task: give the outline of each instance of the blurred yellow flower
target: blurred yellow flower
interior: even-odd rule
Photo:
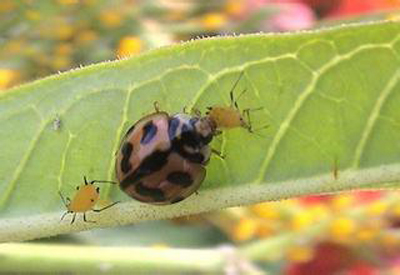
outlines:
[[[387,209],[387,204],[382,201],[377,201],[370,204],[367,209],[367,214],[368,214],[372,216],[379,216],[383,214],[384,214]]]
[[[259,223],[256,220],[251,218],[244,217],[240,219],[240,220],[235,226],[234,230],[233,231],[233,239],[237,241],[243,241],[248,240],[254,237],[257,231]]]
[[[0,89],[4,89],[10,87],[18,78],[19,74],[17,71],[10,69],[1,69],[0,67]]]
[[[65,56],[55,56],[52,60],[52,64],[51,64],[53,69],[58,70],[63,70],[69,68],[72,64],[71,59]]]
[[[55,53],[59,55],[70,55],[72,53],[73,49],[71,44],[69,43],[60,43],[56,46],[55,51]]]
[[[15,2],[12,0],[1,0],[0,3],[0,13],[4,13],[12,11],[15,7]]]
[[[374,239],[377,236],[378,232],[378,231],[372,228],[363,228],[359,230],[356,235],[358,240],[363,241],[370,241]]]
[[[22,39],[13,39],[15,40],[10,40],[4,47],[3,49],[5,54],[15,54],[20,53],[26,44],[26,41]]]
[[[75,38],[76,38],[77,43],[81,44],[85,44],[93,41],[97,39],[98,38],[97,33],[91,30],[83,30],[77,34]]]
[[[39,12],[35,10],[26,10],[25,13],[26,18],[29,20],[35,21],[41,19],[41,16]]]
[[[65,23],[60,25],[55,28],[55,32],[54,33],[57,38],[61,40],[66,40],[70,39],[73,36],[74,32],[74,28],[70,25]]]
[[[352,236],[353,233],[355,232],[356,226],[354,221],[348,218],[336,218],[332,223],[330,228],[330,232],[334,240],[339,241],[345,241],[349,240]]]
[[[71,5],[78,4],[79,2],[79,0],[58,0],[58,3],[62,5]]]
[[[228,14],[232,16],[239,16],[243,14],[245,10],[245,5],[246,3],[242,0],[228,0],[225,6],[225,10],[227,13]]]
[[[340,194],[342,195],[337,195],[332,199],[331,203],[331,207],[335,210],[339,211],[349,207],[353,204],[354,200],[354,198],[352,194]]]
[[[296,230],[301,230],[311,225],[314,221],[312,213],[306,209],[304,210],[300,212],[300,211],[293,216],[291,222],[290,221],[291,229]]]
[[[309,246],[303,245],[294,245],[290,247],[289,246],[287,253],[287,258],[289,261],[298,262],[306,262],[313,258],[314,253],[313,249]]]
[[[260,223],[257,229],[257,231],[256,235],[261,238],[269,237],[270,236],[274,234],[275,234],[275,230],[273,226],[272,227],[271,222],[262,222],[264,223]]]
[[[267,203],[262,203],[254,205],[251,208],[252,211],[260,217],[265,219],[274,220],[278,219],[280,215],[276,206],[276,204],[269,202],[265,202]]]
[[[138,54],[142,49],[142,41],[139,37],[133,36],[126,36],[120,40],[117,51],[117,56],[121,57],[125,57]]]
[[[103,11],[100,15],[100,21],[107,27],[111,28],[115,28],[121,26],[122,22],[122,14],[116,11],[112,10],[105,10],[107,11]]]
[[[227,18],[225,14],[216,12],[212,12],[204,15],[201,21],[202,26],[207,30],[217,30],[223,27],[227,22]]]

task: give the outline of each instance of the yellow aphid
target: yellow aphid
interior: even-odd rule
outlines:
[[[60,219],[62,220],[67,214],[72,213],[73,217],[70,224],[73,224],[77,213],[83,213],[83,218],[84,222],[88,222],[95,223],[94,221],[90,221],[86,220],[86,212],[92,210],[95,212],[100,212],[104,210],[109,208],[118,203],[117,201],[113,203],[100,209],[93,209],[99,199],[100,195],[100,188],[95,186],[94,183],[110,183],[115,184],[115,182],[107,181],[99,181],[95,180],[88,182],[85,176],[83,185],[77,187],[77,191],[75,195],[72,200],[69,198],[64,199],[63,195],[59,192],[61,198],[67,210]]]
[[[214,125],[216,129],[221,130],[230,129],[240,127],[247,129],[249,132],[253,132],[250,119],[250,112],[260,110],[263,108],[249,109],[245,109],[241,111],[238,105],[237,101],[244,92],[246,92],[246,89],[242,91],[240,95],[235,99],[233,93],[239,81],[243,74],[243,71],[239,77],[236,81],[233,87],[230,92],[230,99],[231,101],[229,106],[217,106],[207,107],[208,111],[206,113],[207,117]]]

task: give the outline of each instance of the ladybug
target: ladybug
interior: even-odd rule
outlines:
[[[84,184],[77,187],[77,191],[72,200],[69,198],[64,199],[64,198],[60,191],[59,194],[63,203],[68,210],[61,216],[61,222],[68,213],[73,213],[73,217],[70,224],[73,224],[77,213],[83,213],[83,218],[84,222],[95,223],[95,221],[90,221],[86,219],[86,212],[92,210],[95,212],[100,212],[113,206],[119,202],[115,202],[103,208],[99,209],[93,209],[99,199],[100,193],[99,195],[100,188],[94,186],[94,183],[110,183],[115,184],[115,182],[109,181],[101,181],[95,180],[88,182],[84,175]]]
[[[164,205],[176,203],[188,197],[196,191],[206,176],[206,166],[210,159],[211,152],[218,153],[210,148],[210,143],[214,136],[218,135],[224,129],[243,127],[251,132],[252,130],[249,119],[250,108],[241,112],[234,98],[233,92],[242,74],[241,74],[230,92],[231,100],[231,106],[221,106],[209,107],[205,117],[198,112],[194,115],[183,113],[172,115],[159,110],[155,104],[155,112],[140,119],[126,133],[117,152],[115,167],[116,177],[120,184],[120,188],[131,197],[142,202],[158,205]]]

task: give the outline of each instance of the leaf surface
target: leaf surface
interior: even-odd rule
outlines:
[[[394,21],[370,24],[344,26],[323,30],[285,34],[271,34],[205,39],[154,50],[135,58],[98,64],[43,79],[0,94],[0,217],[0,240],[23,240],[92,228],[125,224],[146,219],[161,219],[228,207],[309,194],[318,194],[344,190],[398,186],[400,175],[400,112],[398,106],[400,99],[400,25]],[[63,206],[58,195],[59,189],[64,195],[72,197],[76,186],[81,184],[83,175],[91,179],[114,180],[115,153],[125,132],[136,120],[153,111],[153,103],[157,101],[162,109],[170,113],[180,112],[184,107],[204,111],[207,106],[229,104],[229,92],[242,70],[244,74],[235,92],[247,90],[238,102],[241,108],[264,108],[251,114],[254,128],[268,124],[268,128],[252,134],[240,129],[227,131],[213,140],[212,147],[226,155],[224,161],[214,156],[207,168],[207,177],[197,194],[173,206],[152,206],[138,203],[128,197],[116,186],[100,185],[102,197],[122,203],[101,213],[88,214],[91,220],[98,220],[95,224],[82,223],[80,215],[73,227],[68,222],[58,223]]]

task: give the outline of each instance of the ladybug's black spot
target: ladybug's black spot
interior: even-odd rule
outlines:
[[[184,197],[179,197],[175,198],[175,199],[171,201],[171,204],[174,204],[179,202],[185,199]]]
[[[130,157],[132,153],[133,147],[133,145],[129,142],[125,142],[121,148],[122,158],[120,166],[122,172],[124,173],[128,173],[131,169],[132,167],[130,161]]]
[[[155,151],[144,159],[138,169],[139,172],[143,174],[148,174],[161,170],[163,166],[167,163],[167,159],[170,153],[169,151]]]
[[[171,118],[169,122],[168,132],[169,138],[171,141],[175,139],[177,130],[179,126],[180,122],[181,121],[177,118]]]
[[[155,136],[157,132],[157,128],[154,124],[153,121],[150,121],[144,125],[143,128],[143,134],[140,143],[143,144],[148,144]]]
[[[182,130],[182,133],[181,138],[183,143],[191,147],[195,148],[201,146],[199,135],[193,130],[194,131],[190,131],[186,130],[184,133]]]
[[[182,131],[181,129],[182,133],[183,133],[191,131],[193,131],[193,128],[188,126],[187,124],[183,124],[182,127]]]
[[[167,179],[170,183],[181,186],[185,188],[190,186],[193,182],[193,180],[190,174],[185,172],[180,172],[176,171],[171,173],[167,176]]]
[[[143,159],[139,167],[132,173],[121,181],[120,184],[121,189],[124,189],[133,184],[135,184],[144,177],[158,171],[162,169],[163,166],[167,163],[167,159],[171,151],[155,151],[150,155]]]
[[[135,189],[138,194],[142,196],[149,197],[150,197],[156,202],[160,202],[165,201],[165,197],[163,191],[159,189],[153,188],[149,188],[145,186],[144,186],[142,182],[138,182],[135,186]]]

